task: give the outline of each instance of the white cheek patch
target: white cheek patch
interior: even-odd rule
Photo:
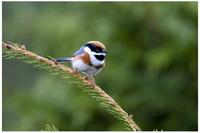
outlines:
[[[94,53],[94,55],[101,55],[105,56],[107,54],[105,53]]]
[[[88,53],[88,54],[92,54],[92,50],[91,52],[90,48],[86,47],[84,47],[84,51]]]

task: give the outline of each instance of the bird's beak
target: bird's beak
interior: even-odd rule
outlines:
[[[103,53],[107,53],[107,51],[103,51]]]

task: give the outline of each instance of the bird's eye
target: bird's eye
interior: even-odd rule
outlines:
[[[98,47],[96,47],[96,52],[98,53],[102,52],[102,49]]]
[[[101,48],[90,43],[87,43],[85,46],[89,47],[91,51],[98,53],[99,53],[103,52],[102,48]]]
[[[96,49],[96,52],[99,53],[101,51],[98,49]]]

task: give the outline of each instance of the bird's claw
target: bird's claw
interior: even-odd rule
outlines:
[[[96,84],[94,78],[91,76],[87,75],[86,77],[85,75],[85,80],[89,81],[90,82],[90,86],[91,84],[93,88]]]
[[[74,75],[78,73],[78,69],[73,69],[72,74]]]

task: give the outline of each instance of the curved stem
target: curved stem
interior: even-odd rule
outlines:
[[[19,45],[14,43],[5,43],[4,41],[2,47],[7,50],[10,51],[14,52],[14,53],[22,55],[26,57],[29,57],[30,59],[43,64],[48,65],[48,66],[57,70],[59,70],[67,74],[80,80],[82,83],[93,91],[101,98],[101,101],[103,98],[103,102],[101,103],[105,104],[109,106],[110,107],[105,109],[109,111],[110,110],[114,112],[118,115],[118,119],[122,119],[124,123],[125,122],[129,129],[133,130],[134,131],[141,131],[141,130],[137,124],[133,121],[132,116],[133,115],[128,115],[128,113],[124,111],[116,101],[98,86],[95,84],[90,84],[92,83],[84,78],[86,77],[79,73],[74,73],[74,70],[71,68],[67,66],[62,64],[58,64],[54,62],[53,61],[38,55],[30,51],[26,50],[26,49],[23,45]],[[110,108],[112,109],[109,109]]]

